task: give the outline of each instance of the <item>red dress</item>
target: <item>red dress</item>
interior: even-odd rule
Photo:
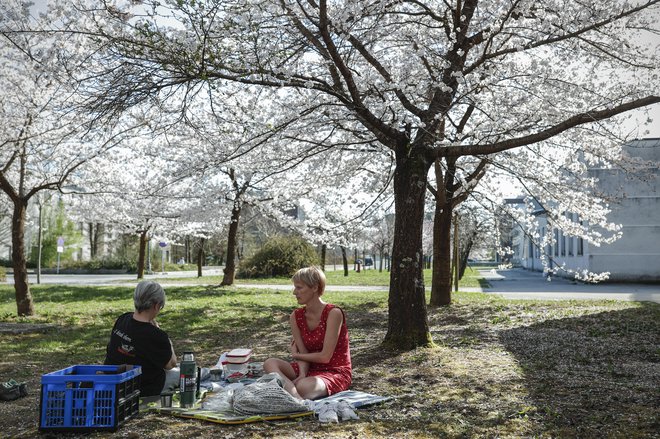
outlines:
[[[323,380],[328,391],[328,396],[348,389],[352,380],[352,370],[348,332],[345,315],[342,309],[337,307],[342,313],[343,319],[336,347],[330,361],[324,364],[311,362],[307,376],[316,376]],[[299,308],[294,311],[295,318],[304,344],[309,354],[322,351],[326,331],[328,314],[335,306],[327,303],[322,312],[319,324],[313,331],[308,328],[305,315],[306,308]],[[299,368],[297,362],[291,363],[297,376],[299,374]]]

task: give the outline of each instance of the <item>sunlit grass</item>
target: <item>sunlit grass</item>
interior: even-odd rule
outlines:
[[[339,266],[337,270],[332,269],[328,266],[325,273],[328,285],[337,286],[374,286],[385,287],[389,286],[390,278],[390,273],[386,270],[381,271],[371,268],[367,269],[363,269],[359,272],[355,271],[352,265],[349,267],[348,276],[344,276],[344,271]],[[211,285],[219,285],[224,278],[219,275],[203,275],[200,277],[166,277],[168,276],[157,277],[156,280],[162,282],[170,284],[188,284]],[[289,277],[272,277],[268,278],[254,278],[246,279],[236,278],[235,283],[241,285],[247,284],[254,285],[278,285],[289,286],[291,283]],[[478,269],[469,267],[468,266],[463,277],[459,282],[459,288],[471,288],[483,286],[483,277],[479,274]],[[431,285],[432,273],[431,269],[424,269],[424,274],[425,284],[428,289]]]
[[[323,426],[323,435],[342,437],[602,437],[614,431],[614,437],[647,437],[654,429],[653,418],[657,413],[657,369],[660,305],[645,303],[606,301],[516,301],[482,293],[455,293],[450,307],[427,308],[429,328],[436,347],[405,352],[389,352],[380,346],[388,327],[388,290],[328,291],[323,299],[341,306],[346,312],[351,340],[355,389],[396,397],[392,403],[359,412],[361,421]],[[27,318],[17,318],[13,287],[0,285],[0,323],[48,323],[56,327],[45,332],[17,334],[0,333],[0,375],[28,382],[30,389],[38,389],[40,375],[75,364],[100,364],[103,360],[110,329],[117,316],[132,309],[132,286],[107,287],[40,285],[32,287],[37,315]],[[255,287],[184,286],[168,285],[168,302],[158,320],[172,338],[176,352],[194,351],[200,365],[213,365],[222,351],[237,347],[252,347],[257,362],[273,355],[287,357],[290,334],[287,317],[297,304],[287,285],[282,291]],[[302,428],[319,429],[317,422],[310,419],[294,423],[251,424],[240,428],[245,437],[296,437]],[[162,436],[178,437],[182,422],[163,424],[161,418],[142,415],[122,429],[136,437],[149,437],[153,424],[163,425]],[[0,423],[11,426],[12,415],[36,420],[40,400],[37,390],[19,404],[3,406]],[[218,430],[216,425],[195,422],[200,437],[221,437],[229,430]],[[7,435],[29,434],[15,426]]]

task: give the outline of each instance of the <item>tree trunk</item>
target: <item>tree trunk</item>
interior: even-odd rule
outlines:
[[[90,247],[90,258],[95,259],[99,254],[99,242],[104,231],[104,227],[102,223],[94,223],[90,222],[88,225],[88,235]]]
[[[12,256],[14,276],[14,285],[18,316],[29,316],[34,315],[34,306],[29,286],[27,268],[25,254],[25,245],[24,238],[27,202],[21,199],[15,199],[12,220]]]
[[[146,230],[140,231],[139,250],[137,269],[137,279],[144,279],[145,262],[145,258],[147,242],[147,235],[148,231]]]
[[[450,304],[451,300],[451,224],[452,212],[449,206],[436,203],[436,210],[434,218],[433,254],[432,269],[432,288],[430,301],[430,305],[435,306],[441,306]]]
[[[42,257],[43,237],[43,206],[41,202],[39,202],[38,233],[38,245],[37,268],[37,284],[41,284]]]
[[[348,261],[346,249],[344,246],[340,246],[342,254],[343,265],[344,271],[344,277],[348,277]]]
[[[459,279],[462,279],[464,275],[467,265],[468,259],[473,243],[469,242],[462,250],[460,253],[459,275]]]
[[[231,215],[231,222],[229,227],[227,248],[226,261],[226,266],[225,264],[223,279],[220,285],[225,286],[233,285],[235,279],[236,263],[236,256],[238,240],[238,233],[241,210],[241,205],[239,201],[235,201],[234,204]]]
[[[94,259],[96,251],[96,244],[94,238],[94,225],[92,222],[88,222],[87,225],[88,237],[90,248],[90,259]]]
[[[197,261],[198,277],[202,277],[202,271],[204,252],[204,245],[205,239],[201,237],[200,242],[199,249],[197,255]]]
[[[327,248],[326,244],[322,244],[321,248],[320,265],[321,269],[324,271],[325,271],[325,267],[326,255]]]
[[[421,346],[429,346],[433,345],[428,326],[421,250],[422,242],[425,196],[428,170],[431,164],[420,151],[410,151],[407,146],[396,150],[396,168],[394,176],[395,220],[388,308],[388,329],[383,344],[393,348],[406,350]]]
[[[438,184],[436,196],[433,232],[433,252],[432,277],[432,287],[430,305],[435,306],[445,306],[451,303],[452,274],[451,269],[451,230],[453,210],[454,184],[455,167],[456,159],[447,159],[446,171],[443,177],[442,168],[437,160],[435,164],[436,180]]]

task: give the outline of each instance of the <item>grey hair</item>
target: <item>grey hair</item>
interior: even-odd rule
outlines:
[[[165,293],[161,285],[153,281],[142,281],[136,285],[134,293],[134,303],[136,311],[141,312],[149,309],[158,304],[164,307],[166,300]]]

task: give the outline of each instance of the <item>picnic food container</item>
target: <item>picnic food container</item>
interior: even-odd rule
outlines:
[[[160,399],[161,407],[172,407],[173,396],[173,392],[165,392],[160,394]]]
[[[69,431],[102,430],[116,431],[125,422],[139,413],[139,389],[141,370],[140,366],[124,365],[75,365],[67,368],[42,375],[41,382],[40,422],[39,429],[43,431]]]
[[[223,379],[223,369],[221,368],[213,368],[209,370],[209,378],[210,380],[215,382],[222,381]]]
[[[234,349],[230,351],[226,354],[226,359],[227,363],[234,364],[242,364],[248,362],[252,354],[252,350],[244,348],[237,348],[239,349]]]
[[[248,376],[253,378],[262,376],[264,372],[263,367],[263,363],[256,362],[252,362],[247,364],[247,374]]]

